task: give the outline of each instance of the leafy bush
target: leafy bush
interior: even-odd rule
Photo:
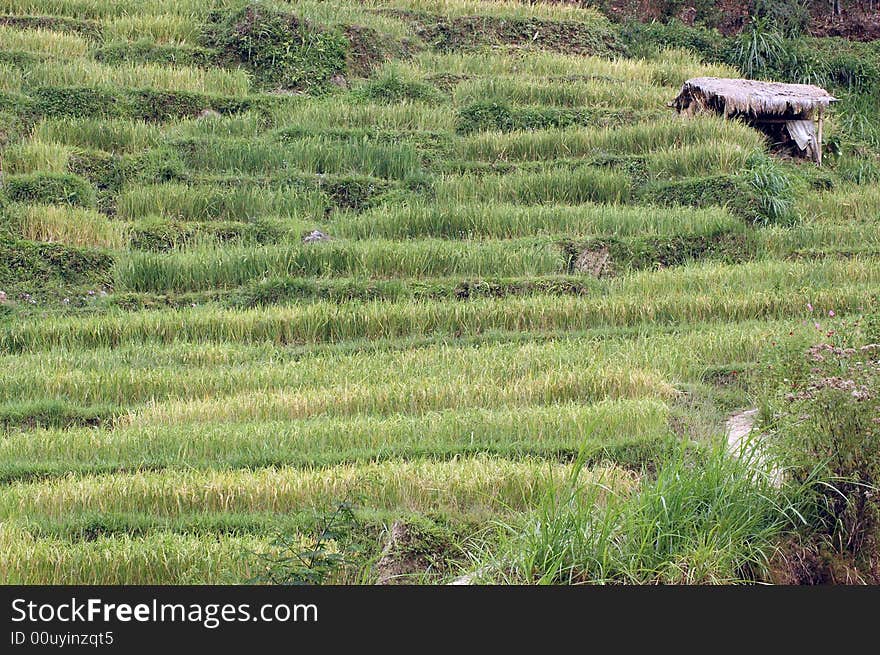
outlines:
[[[257,554],[262,563],[261,570],[251,582],[258,583],[298,585],[303,584],[320,584],[332,581],[340,582],[340,577],[355,572],[358,566],[356,558],[357,549],[352,546],[352,533],[360,526],[351,503],[340,502],[335,509],[318,517],[313,535],[303,539],[281,535],[277,535],[271,552]]]
[[[93,207],[96,199],[94,190],[86,180],[74,174],[54,173],[36,173],[32,174],[8,176],[4,185],[6,194],[10,200],[29,203],[60,204],[66,204]]]
[[[380,75],[371,79],[355,91],[354,95],[360,99],[391,103],[397,103],[405,101],[440,101],[444,95],[435,87],[423,81],[408,79],[401,75],[396,69],[392,68],[385,71]]]
[[[215,16],[217,22],[208,29],[207,42],[221,51],[230,60],[243,64],[250,69],[258,83],[265,87],[280,87],[310,90],[317,90],[326,86],[332,77],[346,71],[348,42],[343,33],[314,26],[290,13],[277,11],[260,3],[251,3],[228,17]]]
[[[800,581],[817,582],[880,581],[880,397],[880,320],[876,314],[859,321],[824,324],[816,320],[816,343],[809,348],[785,349],[768,359],[768,389],[764,411],[774,450],[786,467],[789,477],[812,490],[812,508],[816,515],[809,523],[811,529],[803,538],[813,555],[811,570],[794,572]],[[810,558],[795,558],[803,562]]]

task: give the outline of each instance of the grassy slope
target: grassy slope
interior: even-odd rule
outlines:
[[[567,6],[401,0],[354,6],[297,2],[297,12],[317,24],[361,25],[377,31],[389,57],[414,56],[383,63],[374,51],[371,71],[349,61],[344,89],[330,81],[324,61],[283,81],[205,49],[204,30],[209,10],[232,11],[240,1],[188,2],[106,0],[0,0],[0,142],[4,176],[0,235],[0,429],[0,578],[8,582],[239,582],[255,575],[254,553],[271,551],[276,530],[308,534],[318,513],[347,498],[361,506],[374,553],[382,525],[400,517],[420,517],[443,527],[448,553],[479,523],[529,511],[584,448],[591,468],[582,475],[624,492],[678,440],[718,441],[724,412],[749,401],[745,375],[770,340],[808,340],[807,304],[845,316],[870,310],[880,288],[877,185],[849,186],[844,170],[768,162],[761,137],[742,125],[711,119],[680,122],[664,106],[688,76],[737,72],[678,51],[640,60],[619,57],[611,25],[592,11]],[[766,170],[793,183],[797,206],[768,210]],[[584,252],[610,259],[598,280],[582,269]],[[315,228],[332,235],[329,243],[303,244],[300,238]],[[474,25],[482,25],[494,48],[474,42]],[[309,93],[277,93],[288,83]],[[417,43],[400,44],[416,25]]]

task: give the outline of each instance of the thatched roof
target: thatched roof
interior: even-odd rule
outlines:
[[[823,89],[813,85],[766,82],[752,80],[706,77],[688,79],[684,84],[679,95],[671,104],[680,112],[693,113],[698,110],[712,109],[726,115],[740,114],[782,116],[790,117],[810,115],[815,109],[826,107],[837,99]]]

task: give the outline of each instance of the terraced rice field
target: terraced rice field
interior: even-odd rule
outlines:
[[[685,79],[699,75],[739,76],[738,71],[679,50],[629,59],[602,38],[612,27],[595,11],[568,6],[414,0],[271,3],[318,25],[365,26],[387,49],[366,48],[332,79],[319,64],[281,84],[253,62],[220,57],[205,30],[245,4],[233,1],[0,0],[0,133],[4,222],[0,246],[0,580],[19,583],[210,583],[258,580],[280,533],[307,544],[322,516],[342,501],[355,504],[369,557],[381,552],[383,530],[396,520],[419,521],[444,536],[443,561],[419,580],[443,582],[469,568],[468,548],[491,546],[493,521],[512,521],[535,507],[581,452],[590,462],[582,475],[622,494],[657,467],[675,443],[717,444],[728,412],[753,404],[748,376],[769,343],[807,341],[816,315],[855,316],[875,308],[880,282],[880,186],[848,183],[833,167],[772,160],[762,135],[739,123],[713,118],[679,120],[666,106]],[[430,25],[499,18],[567,27],[565,44],[498,33],[494,43],[471,43],[476,32],[431,32]],[[759,173],[768,171],[792,183],[775,206]],[[303,242],[316,229],[330,240]]]

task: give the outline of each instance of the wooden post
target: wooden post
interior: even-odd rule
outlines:
[[[823,131],[823,124],[824,120],[823,113],[823,108],[820,107],[818,117],[818,126],[817,149],[817,163],[820,167],[822,163],[822,153]]]

